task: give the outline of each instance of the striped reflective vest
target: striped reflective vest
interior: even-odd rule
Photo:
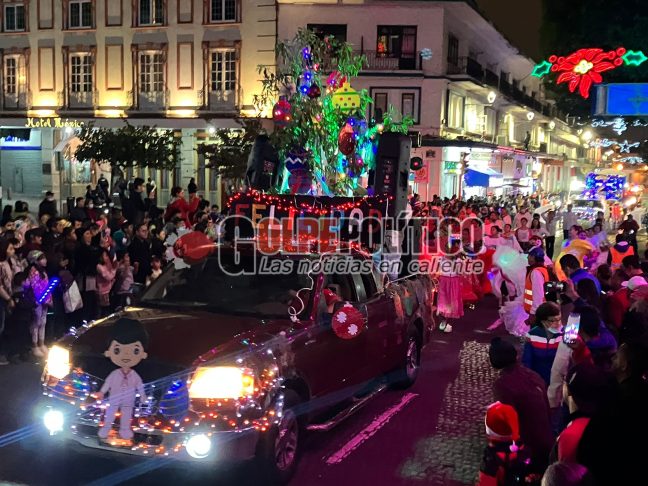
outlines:
[[[528,272],[525,283],[524,298],[523,304],[525,312],[530,313],[533,305],[533,293],[532,282],[531,277],[533,272],[538,271],[542,274],[545,283],[549,281],[549,276],[548,272],[546,268],[542,266],[538,266],[533,268]],[[544,287],[541,291],[544,299]]]

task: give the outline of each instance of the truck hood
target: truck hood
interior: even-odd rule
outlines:
[[[139,320],[144,325],[149,337],[147,350],[148,357],[139,364],[135,369],[145,382],[189,369],[200,356],[208,352],[216,357],[245,349],[245,344],[241,342],[251,335],[261,334],[265,334],[265,329],[270,327],[269,322],[258,317],[218,314],[194,309],[190,310],[149,308],[130,308],[119,314],[93,324],[74,341],[71,348],[73,365],[98,378],[103,379],[116,367],[103,354],[110,344],[110,333],[112,324],[120,317],[127,317]]]

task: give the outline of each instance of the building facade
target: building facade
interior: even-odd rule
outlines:
[[[573,171],[571,167],[601,156],[593,151],[587,152],[581,135],[562,119],[552,100],[548,99],[539,80],[530,75],[535,63],[520,53],[478,11],[470,1],[437,1],[309,0],[279,0],[278,32],[281,39],[290,39],[299,27],[308,27],[323,34],[333,35],[352,44],[355,51],[366,56],[367,64],[354,83],[355,89],[366,89],[373,100],[371,116],[378,121],[390,106],[414,119],[414,129],[422,143],[411,153],[424,159],[424,169],[411,175],[412,188],[425,200],[436,194],[443,196],[517,192],[529,193],[539,189],[554,191],[568,191]],[[467,171],[479,172],[476,177],[466,178]],[[464,181],[471,181],[479,185],[464,187]]]
[[[182,161],[173,171],[133,169],[129,175],[151,177],[157,181],[160,197],[164,202],[172,185],[185,185],[193,176],[211,201],[221,198],[220,183],[197,154],[196,145],[209,139],[210,132],[217,128],[237,128],[236,117],[255,114],[253,99],[260,89],[258,65],[275,66],[274,47],[276,35],[276,9],[273,1],[259,3],[242,0],[1,0],[0,5],[0,63],[2,70],[0,89],[0,176],[5,199],[39,198],[45,190],[52,190],[61,197],[83,195],[87,184],[94,184],[102,171],[109,173],[111,169],[75,159],[76,131],[82,124],[93,123],[98,127],[119,127],[127,119],[130,124],[173,129],[182,140]]]

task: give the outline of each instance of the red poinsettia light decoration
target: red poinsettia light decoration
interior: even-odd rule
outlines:
[[[585,99],[589,98],[590,90],[593,84],[601,83],[603,80],[601,73],[614,69],[624,64],[623,56],[627,53],[625,48],[621,47],[615,50],[608,51],[598,48],[589,48],[581,49],[567,56],[558,56],[554,55],[549,58],[549,62],[553,64],[550,71],[560,73],[555,84],[568,83],[569,90],[573,93],[578,88],[580,95]]]

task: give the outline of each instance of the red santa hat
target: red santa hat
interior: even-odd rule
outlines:
[[[520,439],[518,415],[516,411],[512,406],[504,404],[498,401],[490,405],[487,410],[485,418],[485,426],[487,434],[490,440],[505,441],[513,441],[514,443]]]

